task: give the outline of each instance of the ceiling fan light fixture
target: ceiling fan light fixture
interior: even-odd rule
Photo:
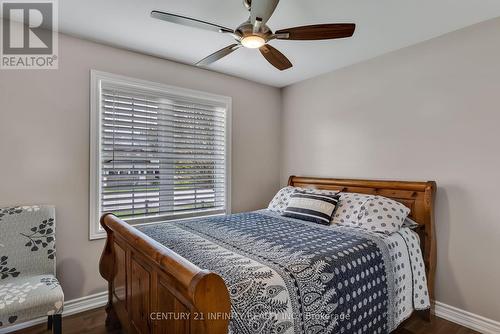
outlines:
[[[241,43],[244,47],[254,49],[259,48],[266,44],[266,40],[263,38],[259,36],[255,35],[251,35],[243,38],[242,37]]]

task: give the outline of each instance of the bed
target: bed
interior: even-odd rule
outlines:
[[[429,302],[433,300],[436,253],[434,230],[433,205],[436,186],[434,182],[378,181],[300,177],[290,176],[289,186],[378,195],[396,200],[410,209],[410,217],[419,225],[414,231],[406,228],[389,236],[338,226],[324,226],[291,218],[285,218],[275,212],[263,210],[232,215],[132,227],[111,214],[104,215],[100,221],[107,233],[107,239],[100,263],[100,273],[108,282],[107,324],[110,329],[120,327],[127,333],[351,333],[385,333],[393,331],[416,310],[426,318],[430,317]]]

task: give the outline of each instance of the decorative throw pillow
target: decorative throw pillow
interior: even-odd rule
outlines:
[[[380,196],[375,196],[366,203],[361,217],[360,218],[359,223],[363,228],[378,232],[382,232],[386,234],[391,234],[398,231],[401,227],[406,218],[410,212],[410,209],[402,204],[391,199]]]
[[[356,227],[375,232],[379,232],[387,234],[391,234],[397,231],[402,227],[403,223],[410,212],[410,209],[398,202],[382,196],[366,195],[369,199],[358,197],[354,198],[360,198],[360,200],[354,203],[351,200],[351,205],[347,207],[356,215],[352,215],[348,218],[341,213],[340,217],[338,217],[341,222],[338,224],[346,226]],[[341,203],[345,198],[341,197]]]
[[[284,216],[309,221],[324,225],[330,225],[331,220],[339,200],[339,196],[337,194],[333,195],[322,194],[306,191],[296,191],[291,195],[289,203],[282,216]]]
[[[374,197],[373,195],[362,194],[356,193],[340,193],[340,201],[337,209],[335,214],[333,218],[333,223],[335,224],[353,226],[354,224],[357,228],[358,222],[358,216],[361,211],[361,207],[370,199]]]
[[[268,206],[268,210],[276,212],[282,214],[288,205],[289,201],[290,201],[290,197],[298,188],[290,186],[288,186],[279,190],[271,201]]]
[[[278,192],[271,201],[268,206],[268,210],[276,212],[282,214],[285,210],[289,204],[291,196],[295,191],[300,191],[304,192],[321,194],[330,195],[336,195],[340,193],[338,191],[322,190],[311,188],[302,188],[296,187],[288,186],[279,190]]]

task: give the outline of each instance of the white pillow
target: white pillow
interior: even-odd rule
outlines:
[[[342,193],[340,202],[334,218],[333,222],[343,226],[347,226],[361,228],[370,231],[391,234],[399,230],[410,212],[410,209],[398,202],[382,196],[358,194],[354,193]]]
[[[361,206],[367,202],[373,195],[360,194],[356,193],[340,193],[341,197],[340,201],[337,208],[336,212],[333,218],[333,223],[341,225],[358,225],[358,215],[360,214],[360,210]]]
[[[368,201],[365,205],[361,219],[359,221],[358,225],[365,229],[377,232],[381,232],[387,234],[391,234],[398,231],[402,226],[406,218],[410,212],[409,208],[398,202],[391,199],[380,196],[376,196]]]
[[[304,191],[312,193],[330,195],[335,195],[340,193],[338,191],[322,190],[311,188],[304,188],[288,186],[279,190],[278,192],[271,201],[268,206],[268,210],[276,212],[282,214],[289,205],[290,199],[292,194],[297,190]]]
[[[279,190],[268,205],[268,210],[276,212],[282,214],[288,206],[290,199],[291,196],[294,192],[296,188],[291,186],[287,186]]]

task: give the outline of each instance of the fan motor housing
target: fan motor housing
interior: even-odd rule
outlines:
[[[236,33],[242,37],[251,36],[258,36],[263,38],[266,42],[270,40],[273,34],[269,27],[267,25],[263,25],[258,32],[254,32],[254,27],[251,23],[250,21],[246,21],[246,22],[242,24],[236,29]]]

